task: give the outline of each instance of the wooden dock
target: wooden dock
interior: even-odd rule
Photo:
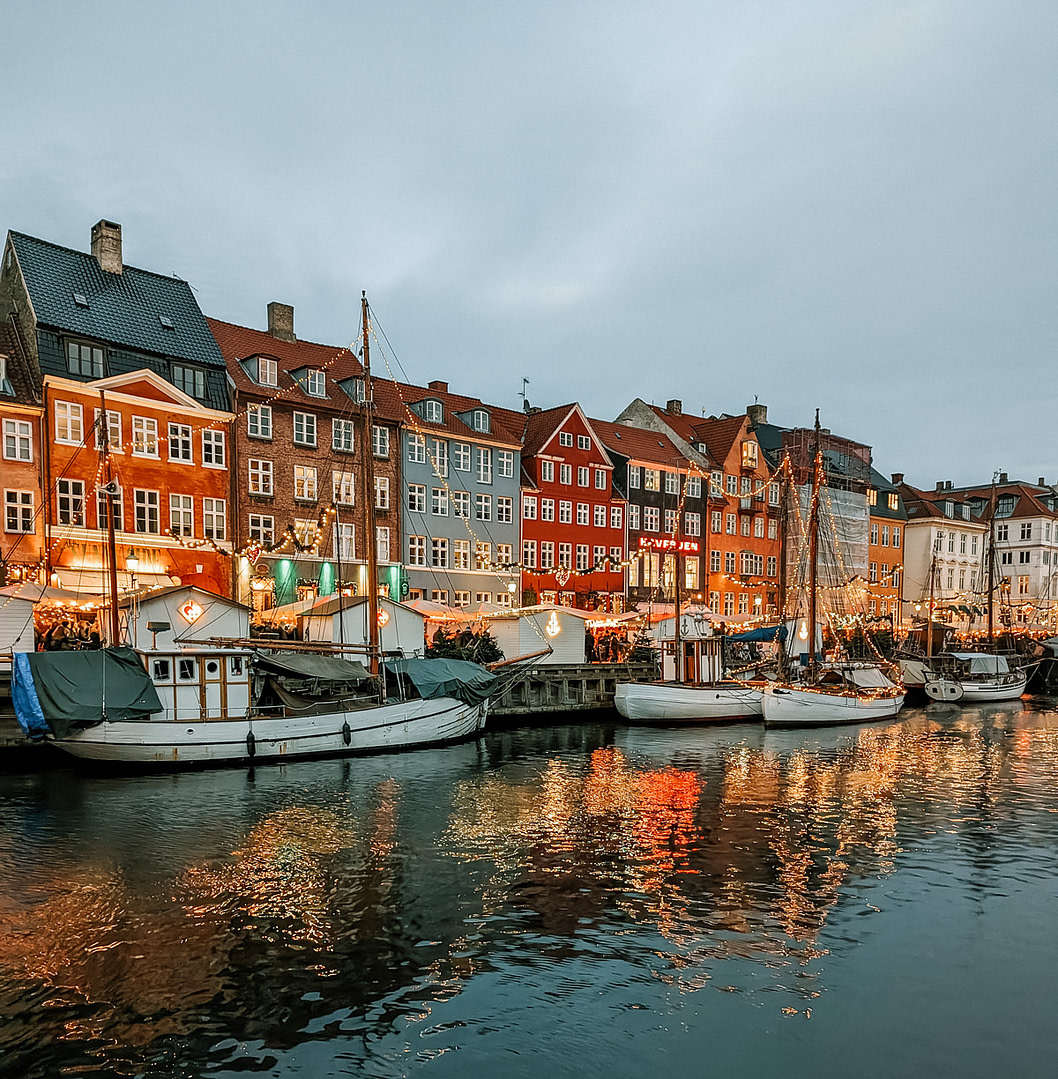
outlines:
[[[658,675],[651,663],[592,663],[571,665],[539,664],[525,670],[500,694],[491,701],[489,708],[489,725],[495,725],[494,721],[518,720],[530,715],[607,710],[613,708],[616,686],[621,682],[653,680]]]

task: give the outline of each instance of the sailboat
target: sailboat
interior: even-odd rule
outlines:
[[[762,683],[724,677],[723,636],[705,635],[700,631],[692,635],[684,625],[686,615],[681,605],[681,563],[678,552],[675,556],[674,621],[673,637],[674,653],[674,680],[620,683],[616,686],[614,702],[619,714],[629,721],[647,723],[700,723],[759,717],[762,713]]]
[[[796,678],[786,646],[780,652],[782,667],[780,680],[766,684],[763,693],[763,715],[766,726],[816,726],[853,723],[894,717],[904,703],[904,687],[893,682],[879,665],[849,662],[822,663],[819,654],[819,577],[821,489],[824,472],[820,441],[819,415],[817,409],[813,450],[813,471],[807,523],[798,561],[805,555],[807,560],[807,618],[793,620],[797,628],[794,639],[805,643],[804,663]]]
[[[205,642],[193,647],[137,650],[118,646],[119,635],[113,513],[107,513],[111,647],[92,651],[18,654],[13,670],[12,695],[20,723],[31,736],[46,737],[54,746],[78,758],[138,767],[226,765],[410,748],[470,738],[484,728],[489,698],[497,689],[498,677],[475,663],[446,659],[392,658],[381,655],[372,497],[368,497],[368,665],[341,657],[346,649],[299,649],[271,641],[263,648],[254,639]],[[368,304],[362,295],[364,394],[362,409],[363,467],[371,471],[371,389]],[[99,431],[107,483],[100,488],[109,501],[115,493],[105,418]],[[373,493],[373,476],[367,475],[364,489]]]

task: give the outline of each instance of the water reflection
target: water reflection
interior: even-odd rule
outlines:
[[[104,781],[68,773],[0,779],[0,1009],[4,1066],[26,1076],[97,1070],[120,1075],[295,1070],[291,1052],[313,1053],[321,1074],[357,1065],[366,1074],[393,1074],[472,1047],[472,1037],[501,1029],[507,1043],[533,1036],[520,1016],[590,988],[609,1003],[595,1019],[605,1027],[617,1009],[671,1010],[682,995],[713,988],[749,998],[776,993],[776,1013],[808,1016],[828,987],[826,956],[864,940],[861,916],[888,904],[927,903],[940,885],[979,900],[1055,870],[1058,722],[1052,711],[995,705],[910,712],[896,724],[813,732],[773,732],[750,726],[689,730],[588,726],[501,732],[475,745],[396,756],[239,772]]]

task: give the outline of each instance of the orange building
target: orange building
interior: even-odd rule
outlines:
[[[121,591],[176,583],[193,584],[215,593],[230,595],[230,479],[228,452],[230,413],[206,407],[152,371],[142,370],[85,383],[48,375],[43,382],[47,450],[45,474],[50,477],[44,532],[51,583],[80,592],[103,592],[107,586],[107,503],[112,504],[117,555],[118,584]],[[104,453],[104,441],[109,441],[110,475]],[[115,486],[109,497],[104,489],[111,480]]]
[[[903,544],[907,515],[899,489],[876,470],[872,469],[870,486],[867,491],[869,522],[867,616],[890,619],[895,627],[901,622],[901,594],[903,571]]]

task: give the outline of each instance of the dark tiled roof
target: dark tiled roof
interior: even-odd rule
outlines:
[[[187,281],[125,266],[121,274],[105,272],[90,253],[79,252],[16,232],[9,233],[39,325],[113,345],[202,364],[223,367],[223,358]],[[74,294],[83,297],[88,306],[75,302]],[[163,317],[172,323],[171,329],[161,323]]]
[[[6,367],[7,378],[6,385],[0,382],[0,402],[13,401],[25,405],[32,405],[41,403],[34,391],[32,381],[22,362],[22,354],[14,328],[7,319],[0,323],[0,352],[8,357]]]

